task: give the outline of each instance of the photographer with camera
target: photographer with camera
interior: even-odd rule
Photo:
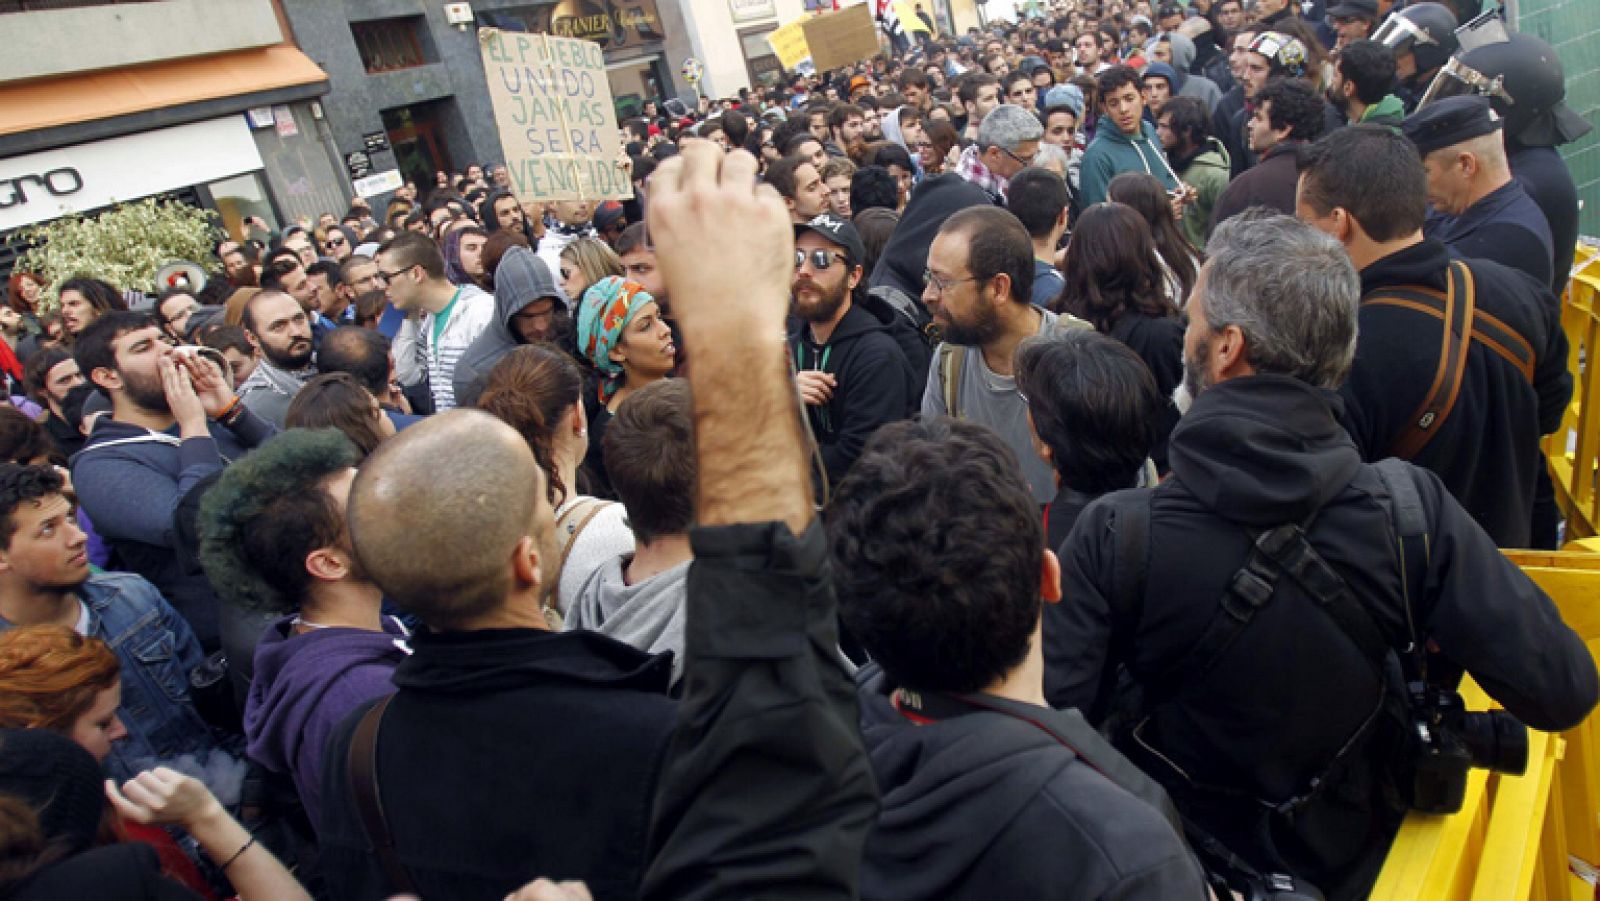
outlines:
[[[1436,811],[1458,807],[1469,764],[1516,772],[1526,761],[1524,724],[1553,732],[1575,726],[1594,708],[1600,687],[1592,657],[1544,594],[1514,566],[1432,473],[1393,459],[1369,466],[1339,420],[1343,402],[1336,392],[1355,358],[1361,281],[1338,241],[1289,217],[1252,212],[1219,226],[1189,305],[1180,406],[1186,410],[1170,439],[1171,476],[1154,490],[1117,492],[1087,508],[1061,551],[1064,599],[1044,613],[1045,693],[1052,707],[1080,706],[1143,769],[1168,789],[1203,860],[1241,890],[1290,875],[1298,892],[1320,889],[1329,898],[1362,897],[1372,886],[1406,807]],[[1454,690],[1465,670],[1508,712],[1465,715]]]

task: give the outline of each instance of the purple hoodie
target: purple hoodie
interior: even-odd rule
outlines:
[[[275,621],[264,633],[254,653],[254,672],[245,708],[244,723],[248,755],[272,771],[290,774],[312,824],[319,822],[321,757],[332,732],[347,715],[365,702],[395,692],[391,677],[395,666],[408,655],[405,628],[393,618],[383,618],[384,633],[344,627],[317,629],[305,634],[293,634],[293,616]]]

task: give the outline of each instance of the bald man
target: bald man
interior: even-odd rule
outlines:
[[[363,464],[351,490],[347,517],[356,558],[389,599],[427,624],[412,637],[413,654],[396,668],[394,697],[359,710],[337,730],[326,757],[319,833],[333,897],[385,897],[405,889],[427,897],[503,897],[541,874],[584,880],[596,897],[636,896],[643,868],[649,812],[676,706],[665,694],[671,672],[671,655],[653,656],[594,632],[550,632],[544,612],[559,566],[554,520],[543,474],[527,444],[507,424],[479,411],[457,410],[423,421],[388,441]],[[368,716],[379,718],[376,778],[396,863],[410,876],[411,887],[394,882],[363,827],[349,766],[353,739]]]

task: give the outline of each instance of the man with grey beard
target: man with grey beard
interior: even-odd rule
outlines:
[[[1413,745],[1403,679],[1433,676],[1432,691],[1447,699],[1464,670],[1522,724],[1558,732],[1584,719],[1600,695],[1593,659],[1545,594],[1494,548],[1494,543],[1432,473],[1395,459],[1368,465],[1340,421],[1340,387],[1355,358],[1361,281],[1339,241],[1287,216],[1252,213],[1227,221],[1214,233],[1187,311],[1183,417],[1170,440],[1171,475],[1158,487],[1111,493],[1084,510],[1062,552],[1064,603],[1044,613],[1045,693],[1052,707],[1078,707],[1110,731],[1122,751],[1168,790],[1192,833],[1212,837],[1258,872],[1289,875],[1335,898],[1366,896],[1408,804],[1431,810],[1406,765],[1420,752]]]

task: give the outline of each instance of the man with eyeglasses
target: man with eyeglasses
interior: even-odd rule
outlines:
[[[837,215],[825,213],[794,227],[796,244],[789,340],[797,387],[819,447],[830,485],[842,479],[879,425],[912,417],[917,407],[919,378],[891,333],[897,315],[884,304],[870,305],[865,301],[864,244],[855,226]]]
[[[489,325],[495,309],[492,296],[472,285],[453,286],[446,277],[443,256],[435,242],[423,235],[407,232],[396,236],[380,248],[377,260],[380,278],[393,305],[407,315],[396,335],[393,348],[398,379],[403,386],[414,387],[427,380],[436,412],[455,408],[454,373],[458,360]]]
[[[963,179],[985,190],[997,205],[1004,205],[1010,178],[1031,164],[1038,154],[1043,128],[1036,116],[1019,106],[1005,103],[994,108],[984,119],[979,129],[978,141],[963,151],[956,170]]]
[[[950,215],[929,248],[922,299],[944,337],[929,369],[921,401],[923,419],[945,415],[986,425],[995,430],[1015,453],[1037,502],[1043,507],[1056,496],[1054,469],[1035,453],[1025,400],[1016,387],[1013,358],[1017,345],[1032,335],[1052,336],[1066,329],[1089,328],[1088,322],[1035,307],[1030,303],[1034,276],[1034,252],[1029,233],[1013,213],[993,207],[972,207]]]

